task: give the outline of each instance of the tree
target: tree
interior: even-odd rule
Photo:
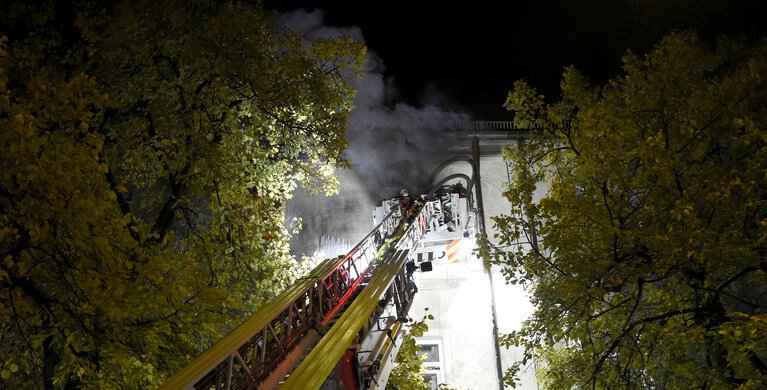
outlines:
[[[427,356],[421,354],[419,346],[416,342],[416,338],[421,337],[429,330],[427,320],[433,320],[434,316],[428,313],[419,321],[412,322],[402,341],[397,355],[395,359],[396,364],[393,368],[391,372],[386,385],[386,389],[393,390],[430,390],[436,385],[439,390],[455,390],[444,383],[437,384],[431,384],[424,382],[423,374],[425,370],[423,363]]]
[[[399,351],[395,360],[396,364],[391,372],[386,385],[386,389],[407,390],[424,390],[428,389],[427,385],[424,381],[422,374],[424,372],[423,363],[425,356],[419,356],[419,348],[415,340],[417,337],[421,337],[428,329],[426,322],[426,317],[420,321],[416,321],[410,324],[409,328],[402,340]]]
[[[285,202],[299,182],[318,191],[337,188],[332,171],[345,162],[338,157],[346,145],[344,133],[354,91],[344,81],[358,72],[365,47],[344,36],[307,43],[296,33],[282,29],[270,13],[257,7],[201,0],[190,2],[124,1],[102,8],[86,3],[74,7],[62,1],[37,7],[13,3],[1,19],[5,34],[0,47],[0,118],[2,154],[0,181],[0,312],[1,388],[152,388],[280,290],[296,276],[297,264],[290,258],[283,223]]]
[[[504,194],[510,202],[512,212],[495,220],[499,242],[494,248],[486,240],[484,249],[493,263],[501,266],[508,282],[526,284],[536,310],[520,331],[502,337],[503,344],[526,347],[526,360],[537,358],[541,383],[548,388],[670,388],[763,388],[767,383],[767,276],[767,179],[764,168],[767,164],[767,42],[747,43],[722,38],[715,49],[699,40],[693,32],[679,32],[664,38],[651,54],[641,57],[630,53],[623,58],[625,74],[599,88],[571,68],[563,74],[561,101],[549,104],[523,81],[517,82],[504,105],[514,112],[517,125],[536,129],[524,145],[504,151],[514,176]],[[506,382],[512,385],[515,369],[507,373]],[[548,186],[540,200],[534,195]]]

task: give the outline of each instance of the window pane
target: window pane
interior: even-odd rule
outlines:
[[[419,346],[419,356],[426,354],[427,356],[424,362],[439,362],[439,349],[438,345],[434,344],[423,344]]]
[[[435,390],[437,389],[438,381],[437,375],[434,373],[424,373],[422,375],[424,382],[428,384],[430,389]]]

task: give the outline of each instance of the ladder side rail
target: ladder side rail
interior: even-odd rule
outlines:
[[[284,333],[300,333],[305,329],[309,319],[313,317],[314,306],[306,303],[316,289],[316,278],[332,269],[334,261],[326,260],[315,268],[308,277],[299,279],[297,282],[264,306],[248,320],[230,332],[196,358],[164,384],[160,389],[185,389],[206,388],[210,385],[231,382],[231,378],[246,373],[251,377],[271,366],[271,361],[276,358],[267,351],[272,347],[285,348],[284,340],[279,337]],[[295,307],[296,302],[305,303],[298,306],[299,312],[292,315],[303,320],[290,323],[291,307]],[[239,360],[244,360],[248,365],[241,364]],[[285,323],[287,326],[279,326],[278,323]]]
[[[374,311],[368,323],[373,322],[375,327],[365,328],[364,339],[373,341],[372,345],[367,342],[363,345],[368,345],[369,350],[359,351],[359,371],[363,384],[367,384],[370,389],[377,388],[383,388],[399,348],[400,341],[403,335],[402,328],[403,320],[406,319],[412,305],[413,299],[417,291],[414,282],[408,275],[406,267],[400,269],[384,295],[387,308],[391,307],[395,310],[382,318],[383,311]],[[384,327],[380,326],[383,319]]]
[[[407,229],[407,230],[397,244],[397,249],[414,249],[419,242],[422,236],[426,233],[433,215],[432,211],[434,206],[432,202],[426,202],[418,213],[413,217],[413,221],[409,222],[411,224]]]
[[[354,301],[338,321],[328,332],[287,380],[281,389],[315,389],[320,387],[350,344],[358,337],[364,339],[380,317],[381,299],[385,297],[389,300],[396,296],[404,301],[398,308],[398,314],[405,316],[409,310],[415,291],[413,283],[407,277],[404,265],[410,249],[416,246],[420,238],[426,231],[431,213],[430,202],[426,202],[411,218],[400,222],[405,231],[397,244],[398,250],[390,256],[384,256],[381,268],[374,274],[372,279],[362,292],[362,299]],[[392,259],[396,259],[397,269],[392,268]],[[405,294],[398,294],[399,290],[408,292]],[[384,282],[386,287],[380,289]],[[372,289],[373,293],[366,293]]]
[[[365,287],[358,298],[354,300],[338,321],[319,342],[299,366],[287,379],[281,389],[318,389],[323,383],[347,349],[358,336],[358,331],[369,323],[370,317],[378,306],[381,298],[389,291],[394,279],[401,271],[407,259],[408,251],[397,251],[383,258],[380,266],[370,281]]]
[[[362,303],[355,301],[314,349],[326,352],[320,355],[313,351],[288,379],[282,389],[293,389],[300,385],[304,385],[306,389],[319,388],[332,370],[335,364],[328,364],[334,360],[333,352],[340,354],[337,360],[341,358],[345,349],[357,338],[363,341],[373,332],[385,307],[393,301],[398,318],[406,318],[416,292],[415,285],[408,275],[404,266],[410,249],[416,246],[419,239],[426,233],[432,213],[433,202],[426,202],[407,220],[403,220],[398,227],[405,230],[397,244],[398,251],[388,253],[395,254],[405,253],[397,269],[393,270],[386,268],[391,257],[386,255],[382,261],[384,272],[393,272],[392,279],[388,280],[385,290],[372,298],[364,294],[369,288],[367,286],[363,292]],[[360,323],[343,334],[348,338],[340,341],[335,334],[348,327],[349,313],[359,311],[357,305],[371,304],[375,306],[367,312],[364,321],[354,320]],[[389,356],[392,346],[381,339],[377,344],[381,350],[380,354],[376,353],[370,356]],[[379,283],[379,274],[375,273],[369,285],[375,288]],[[379,337],[390,337],[385,330],[379,330]],[[327,351],[328,345],[333,345],[338,351]],[[350,330],[357,332],[350,338]],[[384,349],[380,345],[388,345]],[[373,361],[365,363],[371,365]],[[337,348],[344,345],[343,349]]]
[[[323,278],[323,294],[332,296],[328,300],[329,304],[321,308],[320,318],[323,325],[328,325],[357,290],[371,269],[371,264],[376,252],[383,242],[383,238],[393,231],[398,222],[399,210],[392,210],[373,230],[343,258],[336,268]]]
[[[403,268],[392,285],[393,289],[392,289],[395,307],[397,312],[397,318],[402,318],[406,317],[409,311],[410,305],[415,294],[414,281],[409,279],[405,269]]]
[[[410,310],[416,292],[414,284],[407,274],[403,266],[396,276],[393,282],[389,285],[389,290],[394,296],[399,298],[400,303],[397,307],[397,319],[391,323],[391,326],[379,336],[384,338],[382,342],[376,344],[376,350],[368,356],[368,361],[362,363],[360,367],[369,367],[376,363],[378,368],[373,373],[370,389],[384,389],[394,361],[401,345],[401,340],[404,335],[404,329],[400,320],[406,317]]]
[[[376,355],[376,359],[380,367],[373,372],[373,376],[371,382],[371,386],[367,389],[385,389],[386,383],[393,367],[395,359],[399,351],[405,332],[404,328],[401,322],[397,320],[390,329],[391,333],[391,337],[387,337]]]
[[[380,244],[376,238],[388,234],[397,224],[398,210],[394,210],[344,257],[324,261],[303,278],[268,303],[250,318],[201,354],[182,370],[167,381],[160,389],[207,389],[226,384],[230,387],[234,382],[257,383],[267,375],[301,339],[311,327],[315,318],[323,319],[343,305],[352,291],[347,289],[348,295],[338,295],[340,290],[328,291],[325,282],[334,277],[354,275],[354,281],[347,286],[356,288],[369,268],[371,255]],[[322,299],[328,299],[332,305],[324,307]]]

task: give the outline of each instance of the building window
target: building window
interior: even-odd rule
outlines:
[[[425,356],[424,363],[425,372],[422,374],[424,382],[428,384],[430,389],[437,389],[438,385],[445,382],[444,378],[443,363],[444,359],[442,355],[441,341],[429,340],[422,341],[418,341],[419,349],[419,356]]]
[[[419,356],[427,355],[424,361],[428,363],[435,362],[440,362],[439,355],[439,344],[420,344],[419,347]]]
[[[429,389],[433,390],[437,390],[438,384],[440,383],[439,381],[439,377],[438,373],[427,371],[422,374],[423,380],[428,386]]]

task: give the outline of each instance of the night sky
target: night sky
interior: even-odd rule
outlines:
[[[311,251],[328,243],[355,243],[370,228],[369,213],[382,197],[392,196],[404,187],[415,193],[429,189],[432,170],[448,157],[439,133],[467,116],[474,120],[513,120],[513,115],[501,106],[516,80],[524,79],[552,101],[558,99],[560,78],[566,66],[573,65],[598,85],[620,73],[622,57],[628,48],[637,53],[647,53],[665,35],[676,29],[694,28],[707,40],[719,34],[743,34],[751,38],[763,36],[766,31],[767,0],[585,0],[495,1],[484,4],[471,0],[448,6],[448,2],[412,1],[264,0],[265,5],[293,18],[291,28],[305,20],[303,32],[326,28],[362,36],[376,64],[357,86],[358,94],[347,133],[349,145],[343,156],[351,162],[351,170],[341,171],[341,196],[325,198],[299,193],[290,205],[289,214],[304,217],[304,231],[293,242],[295,252]],[[351,223],[358,216],[360,223]]]
[[[501,106],[515,80],[524,79],[549,98],[558,98],[560,77],[565,66],[573,65],[598,84],[620,73],[620,58],[628,49],[644,54],[666,34],[675,29],[694,28],[707,40],[719,34],[744,34],[751,38],[766,35],[767,1],[757,0],[582,0],[494,1],[488,2],[466,1],[455,3],[411,0],[377,2],[326,0],[267,0],[266,4],[284,13],[298,8],[323,10],[327,25],[339,27],[359,26],[370,50],[376,53],[384,63],[386,76],[398,90],[391,99],[417,106],[431,103],[448,110],[468,112],[476,120],[509,120],[512,116]]]

